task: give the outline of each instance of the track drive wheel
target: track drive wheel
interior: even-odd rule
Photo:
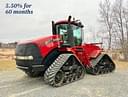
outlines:
[[[63,84],[64,76],[64,72],[61,70],[57,72],[55,76],[54,83],[55,86],[58,87],[56,86],[61,86],[62,82]]]

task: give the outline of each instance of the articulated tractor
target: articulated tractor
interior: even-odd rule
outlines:
[[[86,72],[90,74],[95,75],[104,74],[112,72],[115,70],[115,65],[111,58],[106,54],[102,53],[103,49],[95,43],[83,43],[84,34],[83,29],[83,24],[78,20],[72,19],[70,15],[67,20],[63,20],[56,22],[52,21],[52,35],[50,36],[39,38],[32,40],[18,43],[17,48],[16,46],[15,57],[16,63],[18,68],[24,71],[28,76],[35,77],[41,75],[43,76],[45,83],[46,83],[54,87],[58,87],[78,80],[83,78]]]

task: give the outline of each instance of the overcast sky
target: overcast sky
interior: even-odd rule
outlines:
[[[58,20],[64,19],[68,17],[68,15],[71,15],[81,20],[85,26],[85,35],[86,41],[89,41],[92,34],[88,31],[90,31],[90,29],[95,32],[97,28],[98,23],[97,21],[99,12],[98,14],[98,12],[99,4],[100,0],[0,0],[0,42],[8,42],[19,41],[29,39],[38,38],[36,37],[46,36],[51,34],[51,21],[53,20],[57,21]],[[32,10],[33,10],[33,14],[29,15],[25,14],[25,15],[22,14],[18,15],[10,14],[12,15],[5,14],[6,7],[5,9],[6,3],[16,3],[23,4],[25,3],[32,4],[32,8],[29,9]]]

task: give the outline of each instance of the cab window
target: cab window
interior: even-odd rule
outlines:
[[[58,24],[57,26],[56,24],[56,28],[57,34],[58,34],[62,36],[62,40],[65,41],[63,42],[70,45],[73,46],[81,45],[82,41],[82,28],[73,24]]]

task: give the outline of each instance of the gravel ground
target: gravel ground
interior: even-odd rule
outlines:
[[[96,76],[91,75],[87,74],[85,75],[84,79],[72,83],[58,88],[54,88],[44,83],[42,77],[35,78],[31,78],[25,75],[22,71],[18,70],[14,70],[16,71],[6,71],[0,72],[0,97],[128,97],[128,70],[117,70],[114,72],[113,73]]]

